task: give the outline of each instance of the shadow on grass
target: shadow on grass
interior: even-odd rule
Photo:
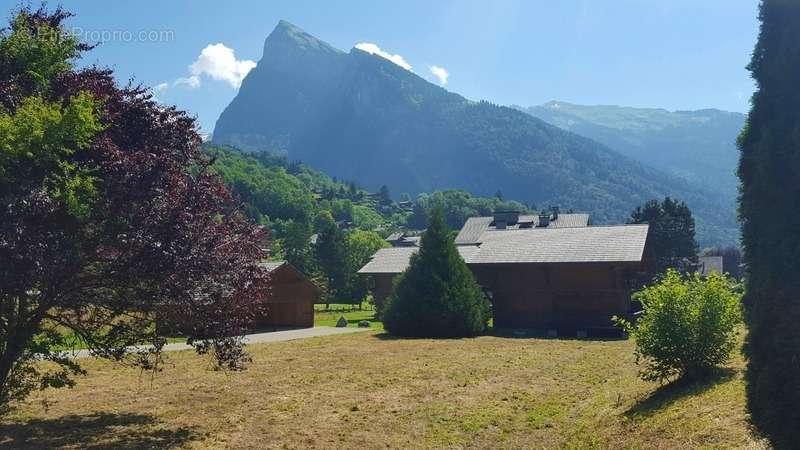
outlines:
[[[168,448],[180,446],[194,438],[196,434],[189,428],[166,429],[158,427],[159,423],[151,416],[127,413],[120,414],[108,413],[98,413],[83,415],[69,415],[51,419],[32,419],[28,421],[20,421],[0,423],[0,447],[20,449],[47,449],[68,446],[86,449],[135,449]]]
[[[385,331],[381,332],[382,333],[373,334],[372,337],[381,340],[391,341],[398,340],[406,340],[423,339],[425,338],[411,337],[406,337],[402,336],[392,335]]]
[[[487,335],[467,336],[458,337],[444,336],[407,336],[393,335],[386,331],[381,331],[380,333],[372,334],[371,337],[376,339],[388,341],[403,340],[434,340],[438,341],[457,340],[469,340],[479,338]]]
[[[693,396],[701,394],[717,385],[730,381],[736,376],[737,370],[730,368],[720,368],[708,376],[698,380],[686,380],[680,379],[668,384],[661,386],[645,398],[639,401],[628,409],[625,414],[628,418],[649,417],[660,410],[685,397]]]
[[[519,329],[491,329],[481,335],[470,337],[428,337],[408,337],[391,335],[386,332],[373,335],[373,337],[383,340],[414,339],[470,339],[484,336],[488,336],[515,339],[540,339],[558,341],[613,341],[626,340],[627,337],[619,335],[590,335],[586,337],[566,336],[548,337],[546,333],[539,330]],[[352,321],[347,322],[352,323]]]
[[[517,339],[544,339],[553,340],[572,341],[576,340],[583,341],[613,341],[626,340],[627,336],[615,329],[599,329],[590,331],[586,336],[578,337],[575,331],[566,333],[562,332],[555,336],[549,336],[545,330],[532,329],[496,328],[492,328],[485,334],[490,336]]]

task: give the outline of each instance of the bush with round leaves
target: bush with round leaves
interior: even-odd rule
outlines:
[[[643,313],[634,323],[615,317],[615,322],[629,333],[635,341],[637,363],[643,366],[640,376],[647,381],[663,381],[675,378],[693,379],[703,377],[728,360],[737,343],[737,332],[741,319],[741,295],[736,284],[729,277],[715,273],[703,278],[696,274],[682,276],[674,270],[669,270],[659,282],[635,294],[635,298],[642,303]]]

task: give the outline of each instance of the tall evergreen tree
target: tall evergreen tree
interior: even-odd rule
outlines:
[[[680,271],[692,270],[698,262],[698,245],[695,238],[695,223],[691,211],[685,203],[666,197],[662,203],[655,200],[651,200],[633,210],[629,223],[637,224],[646,223],[650,224],[648,246],[654,257],[653,266],[650,271],[650,277],[665,273],[668,268],[674,268]]]
[[[420,251],[412,256],[410,265],[397,283],[393,294],[389,299],[383,319],[387,331],[394,335],[424,337],[458,337],[478,335],[486,330],[490,312],[490,306],[487,298],[455,247],[451,233],[445,222],[442,210],[434,207],[428,220],[429,225],[422,237]]]
[[[739,139],[741,154],[738,172],[741,182],[739,207],[746,274],[745,314],[748,330],[745,352],[748,358],[747,379],[748,405],[753,423],[779,447],[791,447],[800,443],[800,311],[800,157],[800,90],[797,83],[800,78],[800,2],[793,0],[764,0],[760,7],[760,34],[748,67],[757,85],[747,123]]]
[[[339,299],[346,292],[347,280],[347,274],[345,257],[344,234],[337,225],[328,211],[322,211],[317,219],[318,235],[316,247],[316,255],[317,265],[322,274],[327,286],[326,303],[332,303]]]

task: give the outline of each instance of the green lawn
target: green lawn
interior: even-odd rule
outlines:
[[[322,304],[315,305],[315,326],[335,326],[339,318],[343,316],[348,322],[348,327],[357,327],[359,321],[366,320],[371,322],[371,328],[381,330],[383,329],[383,324],[375,319],[375,312],[370,305],[365,303],[360,311],[355,305],[332,304],[326,309],[326,305]]]

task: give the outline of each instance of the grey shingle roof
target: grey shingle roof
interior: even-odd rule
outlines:
[[[479,242],[483,233],[489,229],[489,225],[493,221],[493,217],[473,217],[467,219],[467,220],[455,239],[455,243],[458,245],[465,244],[473,244]]]
[[[395,273],[401,273],[407,268],[410,261],[411,256],[420,249],[417,247],[393,247],[379,249],[368,263],[357,272],[364,274]],[[460,254],[465,261],[478,250],[477,246],[464,246],[458,248]]]
[[[480,243],[485,232],[494,230],[494,226],[491,225],[493,221],[493,217],[474,217],[467,220],[457,236],[455,241],[457,245],[474,244]],[[589,214],[583,213],[567,213],[563,214],[559,214],[558,219],[551,221],[547,228],[561,228],[584,227],[588,226]],[[530,223],[533,229],[539,226],[539,219],[538,215],[520,215],[517,224],[508,226],[507,230],[511,230],[520,229],[519,223]]]
[[[522,263],[579,263],[602,262],[638,262],[642,260],[649,225],[637,225],[598,226],[567,228],[545,228],[522,230],[489,231],[482,236],[483,241],[477,253],[471,256],[467,262],[471,264]]]
[[[588,227],[589,213],[563,213],[558,215],[558,219],[550,221],[549,228]],[[524,215],[520,217],[520,222],[533,221],[533,226],[536,227],[539,223],[539,219],[538,215]]]
[[[480,245],[459,245],[458,249],[466,264],[538,263],[641,262],[648,231],[648,225],[644,225],[626,225],[585,227],[541,228],[514,230],[493,230],[483,233]],[[399,273],[405,270],[408,265],[411,255],[417,251],[417,247],[393,247],[379,250],[359,272],[363,274],[388,273]]]
[[[399,232],[397,232],[390,234],[385,240],[388,242],[400,240],[403,236],[403,233]]]
[[[408,265],[411,255],[415,253],[419,249],[416,247],[392,247],[390,248],[381,248],[374,254],[369,262],[358,271],[358,273],[366,274],[389,273],[402,273]]]

